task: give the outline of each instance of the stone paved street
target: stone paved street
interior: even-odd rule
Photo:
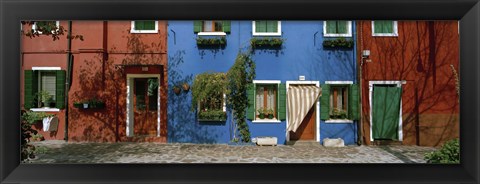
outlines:
[[[263,147],[246,145],[240,146],[236,145],[208,144],[171,144],[149,143],[64,143],[64,141],[44,141],[40,142],[34,142],[39,152],[36,158],[32,160],[32,163],[424,163],[423,157],[425,153],[435,150],[435,148],[414,146],[403,146],[399,145],[391,146],[349,146],[338,148],[328,148],[314,143],[289,146],[283,145]]]

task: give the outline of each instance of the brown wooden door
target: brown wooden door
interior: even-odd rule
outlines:
[[[297,129],[296,132],[290,131],[290,140],[294,141],[297,140],[315,140],[316,128],[316,122],[315,124],[316,117],[315,104],[309,111],[308,113],[300,125]]]
[[[149,135],[153,136],[156,135],[157,122],[158,112],[157,103],[158,105],[157,97],[158,99],[158,87],[153,90],[151,88],[151,92],[154,91],[154,93],[148,93],[149,84],[149,78],[135,78],[134,81],[134,135]],[[151,78],[150,80],[154,80],[157,78]]]

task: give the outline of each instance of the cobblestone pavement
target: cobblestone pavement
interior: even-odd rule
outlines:
[[[423,159],[425,153],[430,152],[435,150],[435,148],[414,146],[349,146],[338,148],[332,148],[324,147],[318,144],[291,145],[265,146],[257,146],[245,145],[241,146],[235,145],[215,144],[171,144],[149,143],[66,143],[63,141],[44,141],[32,143],[37,147],[37,157],[30,162],[33,163],[426,163]]]

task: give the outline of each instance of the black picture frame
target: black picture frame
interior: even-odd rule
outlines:
[[[0,7],[0,50],[0,120],[0,183],[165,183],[309,183],[426,183],[479,183],[479,177],[479,107],[479,70],[479,31],[480,6],[477,0],[360,0],[356,1],[346,0],[175,0],[169,0],[118,0],[114,1],[102,0],[93,1],[67,0],[40,0],[36,1],[18,0],[0,0]],[[460,116],[461,164],[452,165],[404,164],[20,164],[19,152],[20,138],[20,62],[20,20],[129,20],[156,19],[163,20],[216,19],[264,19],[301,20],[350,19],[354,20],[379,19],[412,20],[460,20],[460,75],[461,81]]]

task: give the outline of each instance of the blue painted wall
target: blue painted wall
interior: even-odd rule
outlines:
[[[324,39],[323,34],[323,21],[281,21],[282,38],[285,39],[281,49],[257,49],[254,53],[254,59],[256,63],[256,80],[279,80],[283,83],[298,80],[299,75],[304,75],[307,81],[318,81],[323,84],[327,81],[356,81],[355,48],[341,50],[337,49],[327,50],[323,48],[322,43]],[[193,21],[168,21],[168,55],[169,59],[168,74],[169,88],[172,89],[173,85],[180,82],[187,82],[191,84],[195,75],[208,71],[215,72],[226,72],[233,64],[239,50],[247,48],[252,37],[252,21],[231,21],[231,33],[227,34],[227,44],[224,48],[206,49],[197,47],[195,40],[197,36],[193,31]],[[203,124],[195,121],[195,115],[191,108],[191,92],[178,95],[169,90],[168,105],[168,142],[216,143],[228,143],[231,139],[233,127],[229,117],[225,123],[217,123]],[[327,138],[343,138],[346,144],[354,144],[356,140],[356,123],[327,123],[320,121],[320,140]],[[247,121],[252,137],[263,136],[274,136],[278,138],[278,143],[284,144],[286,140],[286,122],[274,123],[254,123]],[[355,38],[355,27],[352,21],[353,32]]]

